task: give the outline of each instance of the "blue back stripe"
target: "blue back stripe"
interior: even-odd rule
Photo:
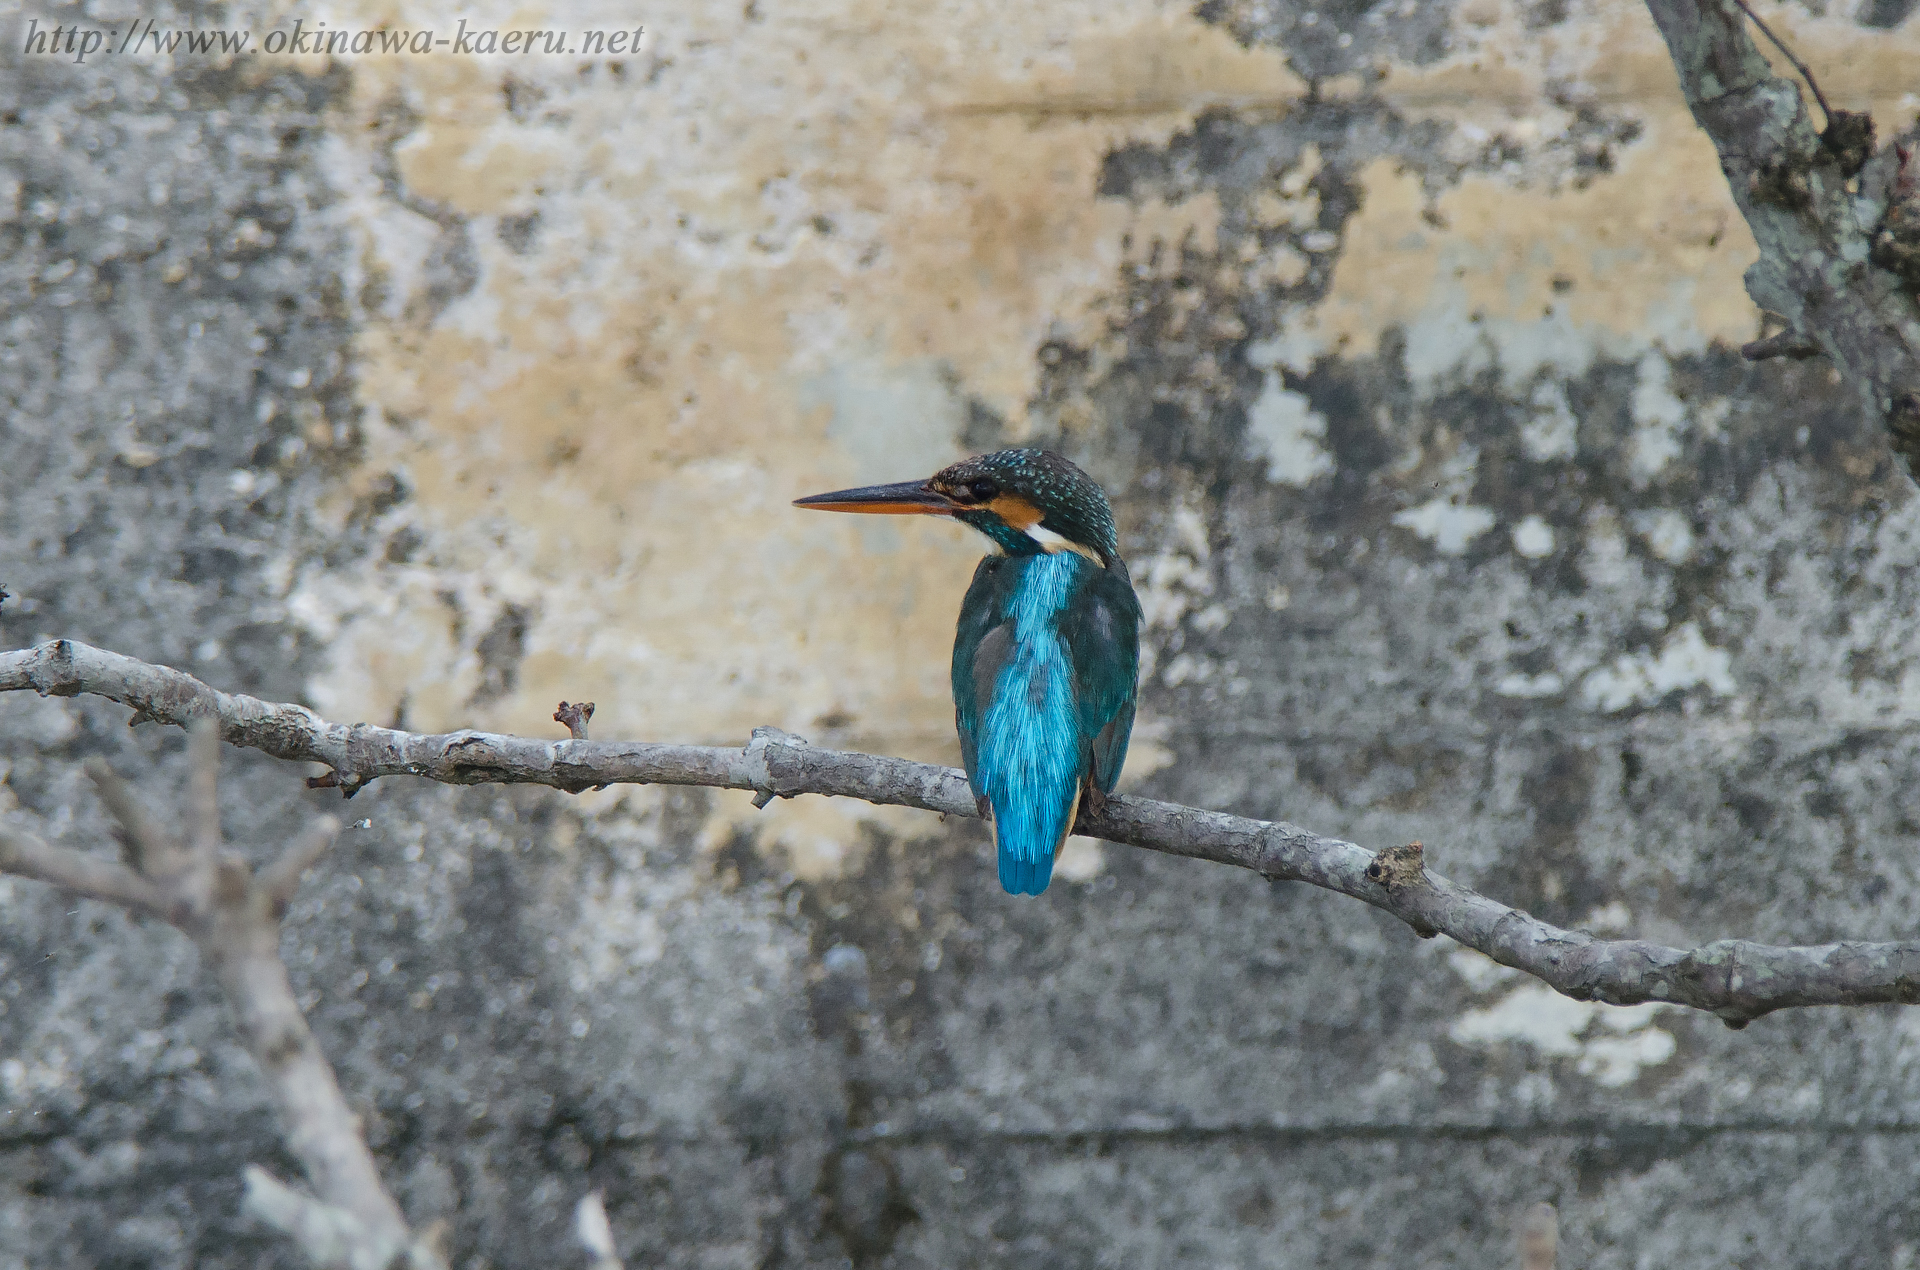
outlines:
[[[1039,894],[1049,884],[1055,850],[1070,828],[1082,777],[1082,742],[1069,653],[1057,632],[1057,618],[1078,589],[1083,572],[1097,567],[1075,553],[1061,552],[1033,558],[1026,566],[1006,610],[1014,625],[1013,649],[998,675],[980,727],[977,764],[982,791],[993,806],[1000,876],[1004,888],[1014,894]]]

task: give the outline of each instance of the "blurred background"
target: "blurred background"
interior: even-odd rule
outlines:
[[[27,20],[112,27],[135,13],[96,3],[18,7],[0,22],[0,575],[0,648],[71,636],[346,721],[558,735],[557,700],[595,700],[595,737],[735,744],[766,722],[830,745],[957,763],[946,677],[954,616],[982,541],[948,524],[804,515],[787,501],[825,488],[922,476],[959,456],[1019,443],[1060,449],[1106,485],[1148,617],[1140,724],[1125,788],[1383,845],[1420,838],[1437,870],[1557,923],[1675,943],[1911,937],[1920,890],[1914,489],[1825,361],[1743,363],[1761,321],[1740,280],[1755,250],[1643,7],[1625,0],[893,3],[141,5],[161,28],[497,29],[648,29],[634,54],[63,58],[22,53]],[[1919,1251],[1920,1016],[1894,1007],[1775,1014],[1738,1033],[1687,1011],[1579,1004],[1346,899],[1228,869],[1076,840],[1043,899],[1001,894],[983,827],[892,808],[692,790],[454,790],[383,780],[343,809],[368,821],[308,878],[284,944],[297,989],[413,1221],[446,1217],[456,1265],[585,1264],[568,1232],[574,1200],[600,1187],[630,1266],[1507,1266],[1530,1204],[1559,1207],[1561,1266],[1912,1266]],[[292,1173],[263,1093],[186,941],[103,907],[0,879],[0,1268],[295,1265],[292,1250],[238,1213],[243,1164]],[[79,764],[93,754],[160,792],[183,771],[179,733],[128,729],[120,707],[0,696],[0,812],[63,842],[107,840]],[[1914,0],[1761,3],[1841,106],[1872,109],[1885,137],[1916,111]],[[229,827],[263,854],[325,798],[287,765],[229,752]]]

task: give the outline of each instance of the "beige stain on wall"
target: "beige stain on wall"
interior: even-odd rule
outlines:
[[[1370,355],[1387,329],[1405,331],[1416,376],[1498,360],[1512,379],[1546,366],[1575,373],[1600,354],[1631,360],[1651,344],[1674,354],[1753,339],[1760,319],[1741,278],[1758,250],[1725,185],[1713,146],[1691,120],[1664,45],[1643,4],[1588,3],[1567,24],[1539,32],[1526,29],[1516,6],[1496,0],[1471,0],[1459,10],[1458,52],[1429,68],[1388,68],[1379,92],[1406,116],[1454,123],[1460,158],[1497,139],[1540,154],[1542,142],[1566,131],[1583,104],[1637,120],[1642,134],[1616,151],[1614,171],[1581,183],[1547,156],[1498,175],[1474,174],[1435,194],[1390,162],[1375,163],[1363,174],[1364,209],[1349,223],[1332,293],[1290,322],[1280,358],[1300,365],[1325,352]],[[1761,6],[1768,21],[1808,62],[1835,106],[1873,109],[1884,133],[1910,121],[1918,105],[1911,68],[1920,63],[1920,22],[1894,32],[1868,30],[1841,18],[1815,18],[1796,6]],[[1777,71],[1794,74],[1775,53]]]
[[[1371,164],[1361,176],[1366,195],[1362,212],[1349,223],[1332,290],[1322,303],[1290,322],[1287,359],[1300,364],[1319,354],[1371,355],[1388,328],[1407,333],[1409,364],[1417,379],[1497,360],[1510,378],[1522,379],[1544,366],[1577,373],[1598,354],[1627,358],[1653,342],[1676,354],[1754,338],[1759,316],[1740,279],[1755,254],[1753,239],[1723,189],[1699,178],[1697,129],[1667,137],[1662,120],[1626,154],[1613,176],[1580,189],[1522,189],[1498,178],[1472,176],[1430,200],[1416,178],[1388,160]],[[1703,154],[1714,182],[1720,177],[1710,145]]]
[[[330,717],[549,733],[559,698],[597,700],[596,735],[740,744],[755,724],[774,723],[824,741],[954,763],[947,667],[955,610],[983,543],[949,524],[796,512],[791,497],[841,485],[922,475],[958,456],[969,402],[994,411],[1022,436],[1044,340],[1096,341],[1120,270],[1153,241],[1211,244],[1220,209],[1210,197],[1145,209],[1095,195],[1101,163],[1117,144],[1164,141],[1211,105],[1274,113],[1303,92],[1274,49],[1245,50],[1178,4],[973,4],[940,9],[857,0],[795,14],[728,3],[659,10],[647,52],[615,62],[546,57],[355,59],[352,104],[332,125],[328,159],[343,220],[359,238],[365,464],[336,500],[341,519],[389,472],[411,492],[379,525],[419,535],[412,556],[299,578],[292,607],[330,640],[330,664],[311,692]],[[1510,178],[1475,178],[1439,196],[1440,230],[1419,221],[1425,195],[1384,164],[1370,170],[1332,298],[1299,326],[1329,346],[1369,347],[1383,328],[1470,306],[1518,322],[1548,304],[1630,341],[1647,311],[1680,302],[1699,338],[1743,338],[1753,323],[1738,280],[1743,231],[1702,142],[1662,114],[1617,173],[1580,192],[1519,188]],[[1527,48],[1516,18],[1497,6],[1450,65],[1387,78],[1403,109],[1519,127],[1545,105],[1551,58],[1599,58]],[[776,805],[751,822],[808,876],[832,873],[853,857],[857,819],[923,825],[923,818],[814,799]],[[489,696],[476,643],[509,604],[525,614],[525,655],[506,691]],[[630,26],[634,14],[580,6],[461,11],[471,26]],[[478,282],[441,310],[430,306],[431,259],[463,220]],[[340,8],[336,23],[452,26],[454,14],[393,3]],[[730,799],[710,837],[753,814]]]
[[[412,559],[303,578],[295,605],[331,639],[331,665],[312,690],[328,714],[438,728],[468,725],[549,734],[555,700],[596,700],[595,734],[740,744],[754,725],[771,722],[824,741],[957,762],[946,673],[955,613],[983,541],[955,525],[799,513],[789,499],[832,486],[923,475],[958,457],[970,402],[996,412],[1018,436],[1048,337],[1089,338],[1127,251],[1155,238],[1212,245],[1215,200],[1140,209],[1094,196],[1102,161],[1118,143],[1164,140],[1210,103],[1285,102],[1300,88],[1273,51],[1248,51],[1168,5],[988,7],[936,16],[917,6],[854,4],[754,22],[735,4],[662,13],[649,51],[618,66],[558,59],[358,59],[350,115],[335,124],[332,162],[347,221],[362,235],[366,312],[358,347],[368,443],[361,478],[340,490],[340,516],[391,471],[411,493],[382,523],[421,536]],[[752,816],[741,798],[714,827],[721,836],[738,812],[786,846],[800,873],[832,872],[848,858],[855,819],[925,819],[807,799]],[[439,220],[465,219],[479,283],[438,313],[426,306]],[[526,613],[525,655],[510,690],[489,700],[477,643],[508,604]],[[468,14],[469,23],[596,24],[522,13]],[[538,212],[521,254],[498,227]],[[426,22],[391,5],[352,21]]]

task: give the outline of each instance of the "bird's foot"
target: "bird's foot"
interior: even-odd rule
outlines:
[[[1085,785],[1082,803],[1083,813],[1096,817],[1104,816],[1109,794],[1090,781]]]
[[[976,796],[976,801],[977,812],[983,821],[992,821],[994,817],[990,800],[985,796]]]

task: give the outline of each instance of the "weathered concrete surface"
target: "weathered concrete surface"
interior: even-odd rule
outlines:
[[[63,633],[349,718],[546,730],[555,699],[597,699],[596,733],[714,741],[769,721],[834,743],[951,760],[944,652],[975,545],[942,528],[801,516],[785,500],[825,485],[903,476],[1008,440],[1060,445],[1109,483],[1153,624],[1136,779],[1154,795],[1298,821],[1374,844],[1422,838],[1444,871],[1556,920],[1680,941],[1910,935],[1917,903],[1915,499],[1821,364],[1745,366],[1731,350],[1757,323],[1738,280],[1752,249],[1644,16],[1631,6],[1127,6],[663,10],[640,57],[59,64],[0,41],[0,579],[7,646]],[[1527,1204],[1557,1202],[1566,1265],[1907,1265],[1917,1253],[1920,1016],[1894,1009],[1776,1015],[1740,1033],[1673,1011],[1569,1003],[1334,897],[1202,866],[1076,843],[1066,880],[1032,904],[999,894],[978,827],[813,800],[752,812],[733,795],[419,790],[390,782],[349,805],[370,821],[313,875],[288,925],[287,959],[412,1217],[448,1217],[458,1263],[515,1267],[566,1258],[573,1199],[601,1187],[631,1265],[1500,1265]],[[236,1212],[243,1163],[286,1168],[259,1092],[182,940],[20,882],[0,886],[0,1267],[294,1264]],[[70,842],[104,841],[78,760],[101,753],[160,790],[180,772],[178,736],[131,733],[106,705],[0,698],[0,810]],[[1902,112],[1919,37],[1897,3],[1778,13],[1839,103]],[[235,755],[228,823],[264,850],[312,801],[293,772]],[[342,25],[441,21],[422,8],[328,11]]]

